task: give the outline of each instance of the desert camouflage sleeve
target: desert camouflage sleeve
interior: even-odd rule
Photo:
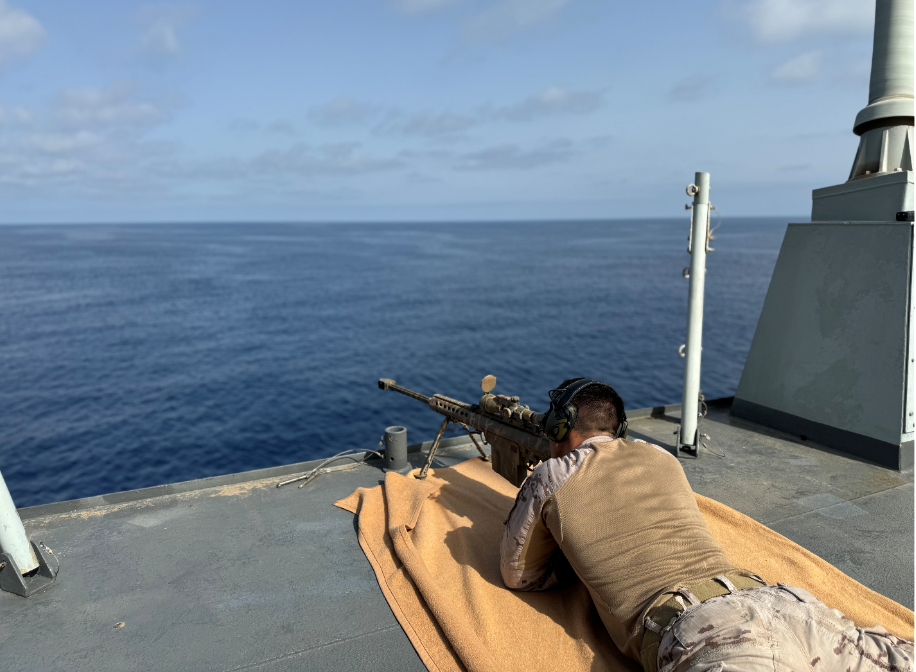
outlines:
[[[512,589],[528,591],[546,590],[557,583],[554,562],[558,544],[545,523],[542,513],[545,502],[576,472],[584,459],[593,449],[584,445],[561,458],[549,459],[538,466],[524,482],[519,490],[515,503],[505,523],[506,529],[500,545],[500,565],[502,577],[506,586]]]

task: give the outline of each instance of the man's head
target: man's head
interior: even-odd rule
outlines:
[[[604,435],[614,437],[619,427],[621,415],[625,418],[623,401],[612,387],[602,383],[587,385],[576,393],[571,402],[577,410],[575,423],[564,441],[558,443],[551,441],[550,446],[551,458],[561,457],[569,453],[590,437]],[[557,389],[565,389],[582,378],[566,379]]]

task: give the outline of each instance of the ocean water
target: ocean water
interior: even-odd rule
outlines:
[[[613,384],[630,409],[680,401],[684,360],[676,352],[685,337],[687,282],[680,273],[686,265],[687,216],[680,219],[588,222],[397,225],[312,225],[276,224],[0,226],[0,468],[19,507],[313,459],[353,447],[376,447],[386,425],[405,424],[410,443],[433,437],[441,418],[417,401],[377,389],[377,378],[389,377],[410,388],[476,402],[483,375],[498,376],[497,393],[516,394],[538,411],[547,408],[546,391],[568,377],[584,375]],[[708,398],[732,395],[736,389],[788,219],[729,219],[718,231],[708,260],[702,387]]]

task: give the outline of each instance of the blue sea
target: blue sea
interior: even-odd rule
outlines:
[[[432,438],[441,418],[418,401],[376,388],[383,376],[426,394],[439,393],[475,403],[483,375],[497,375],[497,392],[518,395],[536,411],[547,408],[546,392],[567,377],[588,376],[613,384],[631,409],[680,401],[684,360],[677,353],[686,331],[688,220],[442,224],[255,224],[0,226],[0,468],[19,507],[308,460],[356,447],[375,448],[386,425],[405,424],[410,443]],[[789,219],[729,219],[717,230],[707,274],[702,388],[708,399],[734,394]]]

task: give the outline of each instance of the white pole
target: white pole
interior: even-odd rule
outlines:
[[[692,211],[691,234],[691,261],[689,282],[687,336],[686,347],[686,364],[684,380],[679,444],[695,449],[698,445],[697,436],[698,400],[700,385],[704,293],[705,285],[705,272],[709,203],[709,173],[697,172],[695,176],[695,189]]]
[[[0,549],[12,556],[22,574],[26,573],[37,568],[39,564],[35,557],[17,510],[13,502],[1,472],[0,475]]]

